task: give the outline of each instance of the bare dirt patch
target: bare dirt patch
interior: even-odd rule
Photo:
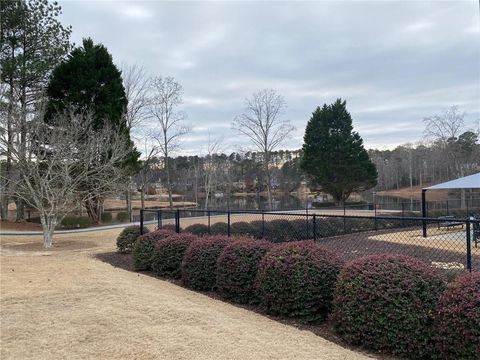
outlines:
[[[28,252],[43,252],[47,251],[52,252],[58,252],[70,250],[80,250],[93,248],[97,245],[94,241],[78,240],[62,240],[56,242],[52,248],[46,249],[44,248],[42,243],[38,242],[34,242],[20,243],[18,244],[14,243],[8,244],[2,247],[2,251],[4,249],[11,252],[13,251]]]
[[[7,231],[5,230],[14,231],[41,231],[42,229],[41,225],[36,223],[26,222],[17,222],[2,220],[0,223],[0,230]]]

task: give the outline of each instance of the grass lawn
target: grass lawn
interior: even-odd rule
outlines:
[[[367,359],[367,356],[344,348],[310,332],[280,323],[258,314],[149,276],[116,268],[95,258],[96,254],[114,251],[116,236],[121,229],[96,232],[60,235],[56,236],[56,247],[51,251],[43,251],[40,236],[3,236],[0,241],[1,247],[1,355],[1,359],[53,359],[57,358],[80,359],[92,358],[141,359],[357,359]]]

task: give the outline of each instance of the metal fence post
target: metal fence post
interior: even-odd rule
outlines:
[[[447,198],[446,203],[446,215],[449,216],[449,203]]]
[[[265,223],[264,212],[262,209],[262,238],[264,238],[265,230]]]
[[[466,254],[467,260],[466,258],[468,272],[469,271],[472,272],[472,267],[471,260],[472,262],[471,253],[471,236],[470,221],[468,220],[466,220]]]
[[[157,229],[161,229],[162,227],[162,210],[157,210]]]
[[[180,233],[180,213],[179,209],[177,209],[175,215],[175,229],[176,233]]]
[[[374,228],[376,232],[378,230],[377,223],[377,206],[375,201],[374,204]]]
[[[211,234],[211,214],[210,210],[207,210],[208,220],[208,233]]]
[[[316,241],[317,239],[317,229],[316,218],[316,214],[313,214],[313,240]]]
[[[230,237],[231,235],[231,215],[230,211],[228,211],[227,216],[227,236]]]
[[[144,210],[142,209],[140,209],[140,234],[143,235],[143,231],[144,217]]]

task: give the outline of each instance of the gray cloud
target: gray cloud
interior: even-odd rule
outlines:
[[[285,117],[291,120],[298,130],[283,146],[292,149],[301,147],[304,129],[312,111],[318,106],[340,97],[345,98],[356,129],[363,137],[367,147],[388,147],[419,140],[423,130],[422,119],[455,104],[467,113],[466,122],[472,125],[480,116],[480,34],[478,5],[475,1],[429,2],[357,1],[349,2],[214,2],[97,1],[63,1],[62,21],[73,26],[73,38],[76,43],[89,36],[108,47],[117,64],[142,64],[151,75],[174,76],[185,87],[184,109],[194,130],[184,142],[182,153],[198,155],[209,135],[225,137],[227,151],[247,146],[247,142],[230,129],[231,120],[242,111],[244,98],[263,88],[275,88],[285,97],[288,107]]]

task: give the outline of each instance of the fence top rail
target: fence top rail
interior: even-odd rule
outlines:
[[[267,215],[290,216],[294,216],[310,218],[316,217],[319,218],[334,218],[357,219],[384,220],[420,221],[424,221],[430,223],[456,222],[467,223],[467,222],[474,223],[480,223],[480,219],[472,219],[468,217],[459,218],[461,217],[437,217],[433,218],[429,217],[414,217],[392,216],[358,215],[327,214],[307,213],[296,213],[271,210],[216,210],[186,209],[153,209],[149,208],[140,210],[144,212],[176,212],[207,213],[218,215],[221,214],[248,214]],[[305,209],[298,209],[294,211],[305,211]]]

